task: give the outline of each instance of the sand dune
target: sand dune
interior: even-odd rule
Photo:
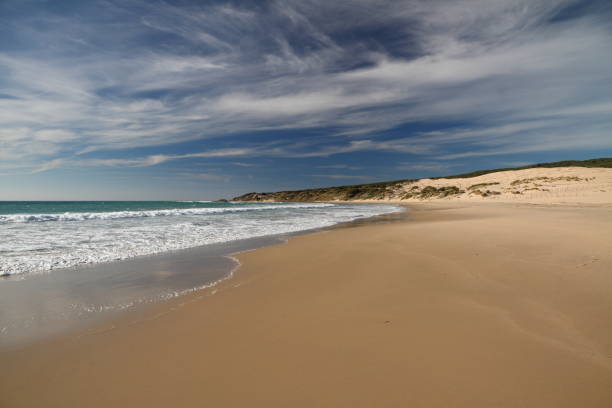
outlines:
[[[359,201],[372,202],[388,201],[401,202],[427,202],[439,200],[449,201],[488,202],[515,202],[549,204],[603,204],[612,203],[612,168],[563,167],[549,168],[538,167],[529,169],[500,171],[476,177],[456,178],[443,178],[382,182],[378,183],[265,193],[247,193],[232,200],[236,201],[281,201],[290,202],[294,201],[307,202]]]
[[[392,200],[405,199],[412,201],[448,200],[459,201],[476,201],[519,202],[559,204],[566,203],[584,203],[599,204],[612,203],[612,169],[606,168],[562,167],[558,168],[537,168],[521,170],[497,172],[471,178],[435,179],[422,179],[416,182],[402,184],[388,199]]]

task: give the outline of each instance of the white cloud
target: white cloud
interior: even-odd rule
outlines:
[[[362,180],[367,180],[372,178],[369,176],[352,175],[334,174],[312,174],[311,176],[320,178],[337,179],[344,179],[351,180],[349,179]]]
[[[308,92],[272,97],[266,97],[243,94],[232,94],[221,97],[216,105],[216,109],[223,112],[255,114],[273,118],[282,115],[296,115],[317,113],[317,112],[376,105],[380,103],[388,103],[398,99],[399,95],[390,90],[377,90],[367,93],[349,94],[339,88],[335,90],[319,90],[315,92]]]
[[[398,170],[413,171],[429,171],[436,172],[445,171],[453,167],[452,165],[441,163],[419,163],[413,164],[407,163],[409,164],[403,164],[397,167]]]
[[[152,155],[140,158],[118,159],[78,159],[71,162],[72,165],[99,166],[124,167],[146,167],[155,165],[170,161],[193,158],[208,158],[231,157],[238,157],[247,156],[252,154],[257,150],[244,148],[229,148],[227,149],[220,149],[193,153],[173,155],[168,155],[162,154]]]
[[[255,167],[259,165],[253,163],[235,162],[231,162],[230,164],[241,167]]]
[[[359,167],[351,166],[342,164],[339,164],[335,165],[328,165],[316,166],[317,168],[326,169],[337,169],[356,170],[360,170],[363,168]]]
[[[35,132],[35,139],[39,141],[54,142],[58,143],[65,142],[77,139],[79,137],[73,132],[68,130],[56,129],[46,129]]]
[[[9,98],[0,98],[0,155],[4,166],[40,168],[58,158],[54,165],[148,166],[188,158],[278,156],[299,158],[324,157],[361,151],[386,151],[458,159],[482,155],[612,146],[607,130],[612,124],[612,97],[603,84],[610,82],[612,36],[609,20],[593,14],[552,24],[549,20],[572,1],[560,0],[347,1],[289,0],[250,10],[232,6],[191,6],[187,8],[131,0],[113,5],[112,12],[125,17],[108,36],[110,48],[98,46],[100,26],[55,16],[53,27],[39,32],[33,25],[27,33],[33,45],[18,52],[0,48],[0,86]],[[97,159],[77,158],[96,151],[158,146],[262,130],[284,130],[303,128],[331,128],[325,141],[306,137],[299,143],[283,142],[277,147],[263,146],[212,150],[208,152],[174,155],[161,154],[127,159]],[[469,128],[453,128],[441,133],[394,134],[395,141],[385,130],[414,122],[438,123],[444,121],[471,122]],[[367,34],[345,44],[334,39],[355,29],[374,32],[388,30],[394,34],[376,44]],[[141,42],[153,34],[165,33],[181,39],[180,47]],[[453,153],[454,144],[464,144],[467,152]],[[43,39],[54,47],[37,48]],[[66,46],[65,38],[75,39]]]

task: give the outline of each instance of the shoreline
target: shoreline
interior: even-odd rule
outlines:
[[[607,271],[612,262],[606,242],[612,221],[609,208],[579,206],[477,205],[450,203],[411,205],[410,220],[329,230],[292,237],[287,243],[238,254],[242,265],[232,278],[210,288],[156,306],[155,314],[127,316],[78,337],[66,336],[0,356],[0,361],[12,374],[0,387],[0,406],[97,406],[122,405],[155,407],[174,403],[179,406],[314,406],[519,406],[608,406],[612,401],[612,332],[606,323],[612,318],[612,303],[604,290],[612,280]]]
[[[405,206],[395,205],[404,208],[397,212],[362,218],[325,227],[218,243],[142,256],[111,262],[105,262],[61,269],[29,276],[11,275],[0,278],[0,310],[4,310],[0,327],[0,352],[48,341],[54,338],[97,329],[102,323],[115,321],[126,314],[146,315],[150,308],[204,289],[215,287],[221,282],[229,279],[240,264],[234,255],[283,243],[292,237],[326,230],[379,222],[379,219],[402,217],[406,215]],[[370,203],[351,203],[366,206]],[[57,309],[63,303],[63,309]]]

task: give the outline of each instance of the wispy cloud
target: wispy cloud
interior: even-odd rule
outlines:
[[[215,181],[229,182],[231,179],[231,177],[227,175],[223,175],[211,173],[201,173],[187,172],[185,173],[177,173],[176,176],[182,178],[186,179],[193,182],[206,181],[210,181],[217,182]]]
[[[450,169],[454,166],[448,164],[440,163],[419,163],[415,164],[402,164],[396,167],[398,170],[407,171],[419,171],[436,172],[445,171]]]
[[[326,169],[336,169],[355,170],[360,170],[363,168],[359,167],[351,166],[343,164],[337,164],[333,165],[326,165],[316,166],[317,168]]]
[[[612,148],[612,97],[606,86],[612,76],[612,27],[608,2],[595,2],[572,13],[578,1],[554,0],[351,1],[287,0],[238,5],[224,1],[183,3],[110,0],[81,7],[79,21],[45,6],[19,15],[27,5],[9,0],[0,12],[0,119],[0,157],[2,168],[38,172],[60,167],[146,167],[179,160],[252,157],[279,157],[303,159],[370,152],[423,156],[424,160],[454,160],[497,155],[562,150]],[[206,139],[211,140],[209,151],[177,153],[171,146]],[[279,131],[275,146],[248,140],[245,133]],[[282,135],[305,129],[324,131],[325,137],[304,136],[298,142]],[[411,124],[425,124],[438,131],[410,131]],[[144,156],[138,148],[156,152]],[[354,170],[350,167],[320,167]]]
[[[212,158],[235,157],[250,156],[257,150],[245,148],[229,149],[222,149],[177,155],[152,155],[140,158],[124,159],[77,159],[71,164],[75,165],[98,166],[127,167],[143,167],[152,166],[169,161],[194,158]]]
[[[229,163],[235,166],[244,167],[257,167],[258,165],[253,163],[235,162],[234,162]]]
[[[344,179],[349,180],[353,179],[356,180],[367,180],[372,178],[368,176],[353,175],[333,174],[313,174],[310,176],[321,178],[333,179],[337,179],[341,180]]]

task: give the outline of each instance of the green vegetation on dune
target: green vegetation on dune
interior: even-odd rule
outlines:
[[[491,182],[489,183],[481,183],[472,185],[468,187],[468,190],[480,189],[480,188],[494,185],[498,185],[501,183],[497,182]]]
[[[541,182],[548,183],[558,181],[579,181],[584,180],[578,177],[572,176],[574,177],[558,177],[554,178],[546,177],[535,177],[526,179],[522,179],[516,180],[511,183],[512,186],[515,186],[523,184],[527,184],[531,183],[534,184],[537,182]]]
[[[467,173],[435,178],[433,179],[446,178],[472,178],[487,174],[496,172],[520,170],[534,168],[544,168],[567,167],[577,167],[600,168],[612,168],[612,158],[595,158],[597,159],[592,159],[581,161],[572,160],[555,162],[541,163],[519,167],[511,168],[502,168],[486,170],[480,170]]]
[[[407,193],[402,196],[401,199],[405,199],[416,198],[421,199],[438,198],[442,198],[465,193],[465,191],[456,186],[435,187],[431,186],[427,186],[420,190],[416,186]]]
[[[405,183],[417,180],[400,180],[357,185],[340,186],[324,188],[302,190],[290,191],[284,191],[273,193],[249,193],[233,199],[233,201],[322,201],[345,200],[358,200],[381,199],[385,198],[387,194]]]
[[[437,188],[428,186],[421,190],[414,188],[407,193],[402,191],[402,187],[406,184],[418,181],[417,179],[403,179],[393,181],[312,189],[262,193],[251,192],[232,199],[232,201],[292,201],[296,202],[350,200],[380,200],[394,196],[398,193],[403,193],[400,199],[417,198],[421,199],[428,198],[441,198],[464,193],[464,191],[454,186]],[[612,158],[599,158],[581,161],[562,161],[536,164],[514,168],[506,168],[483,170],[443,177],[437,177],[432,179],[472,178],[491,173],[536,168],[575,167],[606,168],[612,168]],[[470,186],[468,190],[474,193],[484,195],[499,194],[499,192],[487,190],[483,192],[478,188],[494,185],[500,183],[482,183]]]

